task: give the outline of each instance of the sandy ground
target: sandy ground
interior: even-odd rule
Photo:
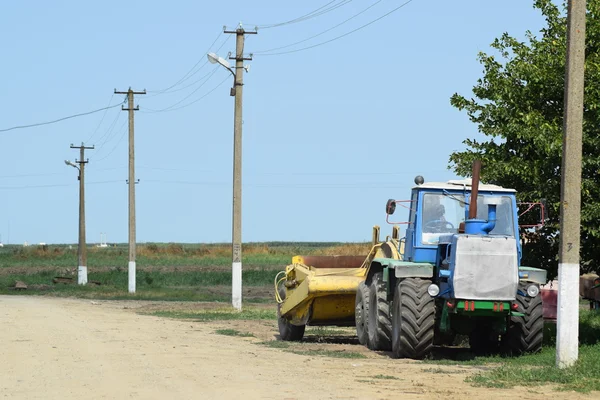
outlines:
[[[277,338],[275,324],[271,321],[224,321],[211,323],[175,320],[142,315],[138,312],[160,308],[160,305],[141,302],[99,301],[19,296],[0,296],[0,398],[23,399],[403,399],[500,399],[513,398],[544,399],[550,397],[565,399],[592,399],[597,395],[583,395],[571,392],[555,392],[552,387],[501,389],[476,388],[464,382],[464,378],[486,367],[439,366],[406,360],[392,360],[388,355],[371,352],[356,344],[351,337],[333,343],[322,343],[309,335],[308,343],[300,346],[363,352],[369,356],[365,359],[351,359],[301,355],[266,346],[260,343]],[[242,338],[219,335],[214,332],[224,327],[254,333],[255,337]]]

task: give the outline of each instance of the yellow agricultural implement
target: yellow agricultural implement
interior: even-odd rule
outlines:
[[[278,306],[278,322],[280,335],[283,340],[301,340],[306,326],[355,326],[356,296],[359,285],[364,281],[372,260],[381,257],[400,259],[400,254],[397,249],[403,249],[398,240],[398,230],[394,229],[392,238],[387,238],[386,242],[379,243],[379,227],[375,226],[373,230],[373,245],[371,251],[365,256],[294,256],[290,265],[275,276],[275,295]]]

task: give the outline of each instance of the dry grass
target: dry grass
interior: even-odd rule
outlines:
[[[371,249],[372,246],[371,243],[350,243],[337,246],[332,246],[317,250],[313,255],[321,255],[325,256],[336,255],[362,255],[366,256]]]
[[[371,248],[371,243],[351,243],[335,245],[327,247],[315,247],[281,246],[270,246],[267,244],[260,243],[256,244],[249,244],[243,245],[243,254],[248,255],[287,255],[291,256],[298,255],[367,255]],[[165,255],[169,255],[173,256],[184,255],[191,256],[226,257],[231,255],[231,245],[227,244],[205,244],[184,246],[182,244],[170,243],[166,245],[151,244],[138,245],[137,250],[137,255],[148,257],[157,257]]]

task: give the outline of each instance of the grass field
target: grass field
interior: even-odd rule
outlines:
[[[199,266],[222,267],[231,266],[231,245],[223,244],[206,244],[150,243],[148,244],[138,244],[136,262],[141,266],[152,267]],[[265,242],[267,243],[248,243],[243,246],[243,264],[249,267],[284,266],[290,262],[292,256],[301,254],[306,255],[366,255],[370,248],[370,243],[337,243],[333,242],[311,243]],[[77,245],[67,245],[29,246],[8,245],[0,249],[0,269],[7,267],[39,267],[72,268],[77,267]],[[87,246],[88,268],[127,266],[128,258],[128,248],[125,243],[104,248]]]
[[[179,244],[175,243],[161,244],[150,243],[137,245],[137,257],[136,292],[133,296],[127,293],[128,275],[127,271],[128,257],[128,248],[126,244],[114,245],[105,248],[87,247],[88,280],[99,285],[79,286],[75,284],[53,284],[53,278],[58,276],[76,279],[78,259],[76,245],[21,246],[13,245],[0,248],[0,294],[32,294],[81,297],[85,298],[196,301],[229,301],[231,290],[231,244]],[[366,255],[370,248],[369,243],[302,243],[271,242],[245,244],[243,248],[243,299],[248,302],[264,302],[272,300],[273,282],[276,273],[284,269],[294,255]],[[16,280],[23,282],[28,286],[27,290],[17,291],[13,289]]]

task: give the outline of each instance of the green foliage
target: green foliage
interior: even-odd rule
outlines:
[[[478,386],[493,387],[505,387],[522,386],[526,387],[543,385],[551,383],[559,384],[559,390],[573,390],[581,392],[600,391],[600,348],[600,344],[591,346],[581,346],[579,350],[579,359],[572,368],[559,369],[555,365],[555,349],[547,348],[532,361],[537,361],[532,363],[528,356],[522,357],[519,363],[509,362],[497,368],[468,377],[466,381]]]
[[[483,76],[473,88],[474,99],[455,93],[451,98],[451,105],[466,112],[471,121],[476,124],[484,139],[466,139],[467,150],[450,155],[450,167],[458,174],[468,177],[473,159],[482,159],[482,179],[486,182],[518,189],[520,201],[538,201],[543,198],[547,199],[549,210],[549,220],[544,228],[535,233],[524,233],[528,240],[523,249],[523,264],[547,269],[551,278],[556,275],[557,263],[562,147],[566,42],[566,12],[550,0],[534,0],[534,7],[540,10],[546,21],[546,25],[537,36],[528,31],[524,43],[505,33],[491,44],[493,54],[479,53],[478,58],[483,67]],[[588,0],[586,47],[583,140],[582,200],[581,225],[581,257],[585,272],[597,270],[600,257],[600,182],[597,177],[600,171],[600,0]]]
[[[469,352],[463,352],[453,360],[447,359],[426,362],[442,365],[499,365],[498,367],[486,368],[486,371],[468,377],[466,381],[478,386],[498,388],[507,388],[515,386],[529,387],[550,384],[557,384],[559,390],[575,390],[581,392],[600,391],[600,313],[596,311],[581,310],[579,321],[579,359],[574,366],[566,369],[559,369],[555,366],[556,358],[556,331],[554,323],[548,323],[545,330],[544,347],[542,351],[536,354],[530,354],[519,357],[503,357],[499,356],[483,357],[469,357]],[[436,373],[442,369],[431,369],[423,371]]]
[[[278,348],[280,349],[285,348],[289,348],[291,344],[290,343],[290,342],[276,340],[273,340],[269,341],[265,341],[258,344],[263,345],[272,348]]]
[[[211,321],[234,320],[276,320],[276,314],[274,310],[256,309],[247,309],[239,311],[233,309],[211,310],[185,311],[159,311],[151,313],[151,315],[162,317],[166,317],[178,319],[192,319],[199,322]]]
[[[289,352],[300,355],[311,356],[320,356],[336,358],[340,358],[361,359],[367,358],[365,355],[357,352],[349,352],[341,350],[309,349],[305,350],[289,350]]]
[[[254,334],[253,334],[249,332],[242,332],[232,329],[219,329],[214,332],[221,335],[229,336],[248,337],[254,337]]]

